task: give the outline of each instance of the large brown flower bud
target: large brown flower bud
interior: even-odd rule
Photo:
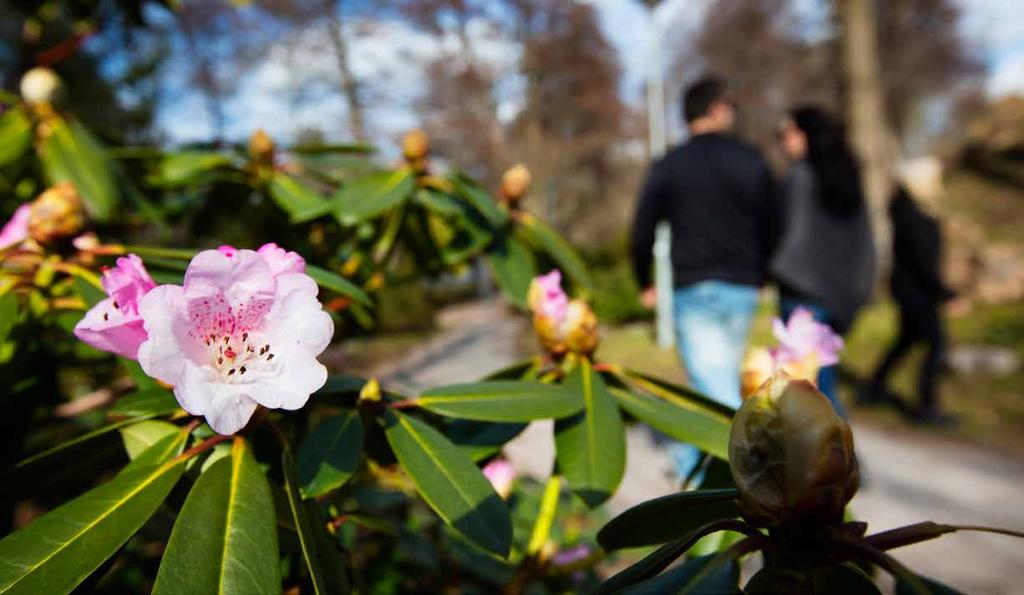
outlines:
[[[564,323],[566,344],[569,350],[575,353],[589,355],[595,350],[598,344],[598,328],[596,315],[587,303],[579,299],[569,301],[566,317]]]
[[[31,206],[29,221],[29,235],[40,244],[46,244],[76,235],[85,226],[86,218],[82,201],[73,183],[64,181],[50,187],[37,197]]]
[[[249,153],[251,158],[256,161],[264,163],[273,163],[275,151],[275,144],[272,138],[262,129],[257,129],[251,136],[249,140]]]
[[[739,507],[744,517],[756,526],[773,527],[804,521],[827,523],[841,523],[844,508],[857,490],[859,475],[850,428],[844,420],[836,414],[828,400],[809,381],[792,379],[781,371],[753,394],[737,411],[730,434],[729,453],[732,475],[739,493]]]
[[[527,167],[522,164],[517,164],[504,172],[502,179],[500,190],[500,194],[502,199],[511,205],[516,205],[520,201],[527,191],[532,181],[532,177]]]

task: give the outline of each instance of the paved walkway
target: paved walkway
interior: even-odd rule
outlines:
[[[873,532],[927,519],[942,523],[993,525],[1024,530],[1024,461],[984,450],[909,433],[901,435],[885,433],[873,427],[855,424],[854,432],[864,480],[852,507],[858,518],[870,521]],[[412,391],[442,384],[471,381],[521,358],[519,338],[527,323],[525,317],[509,316],[501,301],[483,301],[449,308],[439,316],[440,332],[423,347],[378,372],[384,382]],[[968,594],[1005,595],[1024,593],[1024,541],[1002,536],[974,533],[960,533],[893,552],[897,558],[914,570],[936,578]],[[613,514],[645,500],[674,491],[669,462],[651,442],[644,428],[637,426],[628,430],[627,472],[620,490],[607,505]],[[506,454],[521,473],[546,479],[554,457],[551,422],[537,422],[506,447]]]

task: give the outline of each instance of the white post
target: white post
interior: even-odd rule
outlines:
[[[666,136],[664,74],[660,58],[661,50],[661,35],[654,13],[654,2],[648,4],[650,25],[646,93],[649,130],[649,154],[652,161],[658,158],[665,152],[667,144]],[[672,296],[671,237],[668,222],[662,222],[657,225],[653,254],[655,265],[655,283],[657,295],[657,344],[663,348],[671,348],[674,344]]]

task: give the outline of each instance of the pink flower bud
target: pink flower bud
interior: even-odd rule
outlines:
[[[511,493],[512,487],[516,477],[516,473],[514,468],[510,462],[501,458],[496,458],[483,467],[482,472],[489,481],[501,498],[507,499]]]

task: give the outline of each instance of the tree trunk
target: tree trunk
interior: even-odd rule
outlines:
[[[327,22],[329,35],[337,61],[342,91],[346,98],[348,107],[349,124],[353,138],[359,141],[364,141],[368,139],[365,123],[359,85],[352,72],[349,61],[349,50],[343,29],[341,17],[339,16],[340,6],[336,6],[332,0],[326,0],[325,4],[327,11]]]
[[[888,269],[891,262],[891,228],[887,214],[888,201],[893,185],[893,164],[897,156],[890,142],[891,135],[886,117],[878,47],[878,35],[874,0],[835,0],[842,31],[841,49],[846,89],[846,108],[852,143],[861,161],[864,190],[870,208],[880,272]]]

